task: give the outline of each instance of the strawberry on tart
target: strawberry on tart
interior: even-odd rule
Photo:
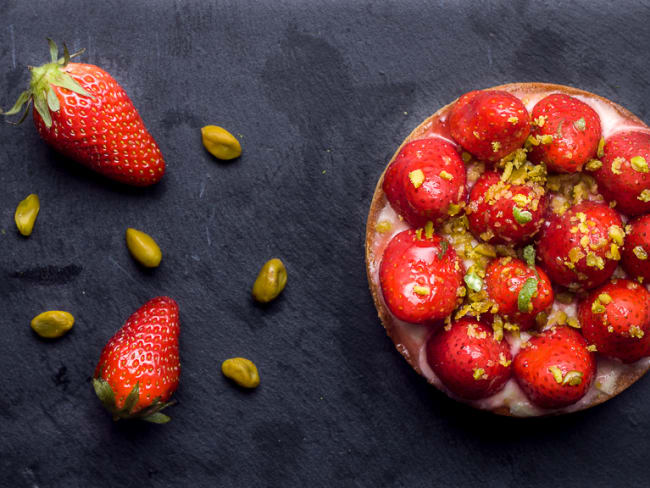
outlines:
[[[570,87],[539,83],[518,83],[470,92],[434,113],[411,133],[397,151],[378,182],[369,213],[366,235],[366,264],[371,291],[383,325],[401,353],[420,375],[452,398],[498,414],[523,417],[566,413],[594,406],[620,393],[650,369],[650,236],[650,129],[629,111],[602,97]]]

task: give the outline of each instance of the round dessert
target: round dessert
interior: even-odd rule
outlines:
[[[388,164],[377,185],[369,213],[366,232],[366,264],[370,287],[380,319],[398,350],[418,373],[453,399],[497,414],[521,417],[562,414],[591,407],[617,395],[650,369],[650,235],[645,231],[650,221],[650,129],[628,110],[602,97],[572,87],[539,83],[518,83],[469,92],[430,116],[407,137]]]

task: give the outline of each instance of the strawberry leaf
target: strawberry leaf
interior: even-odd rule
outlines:
[[[513,216],[517,222],[521,225],[523,225],[531,221],[532,220],[532,216],[531,212],[524,210],[519,209],[516,205],[514,206],[513,207]]]
[[[13,107],[9,110],[5,112],[0,112],[7,116],[17,114],[22,109],[23,105],[31,100],[32,94],[31,90],[26,90],[21,93],[18,98]]]
[[[531,302],[533,295],[537,292],[538,280],[534,278],[528,278],[522,287],[518,295],[518,308],[520,312],[525,313],[529,312],[532,309]]]
[[[47,38],[50,54],[51,62],[56,63],[58,62],[58,48],[55,43],[51,38]]]
[[[59,76],[56,76],[55,79],[50,81],[51,84],[57,86],[67,89],[78,94],[94,98],[94,96],[89,93],[83,88],[69,75],[60,71]]]
[[[99,399],[107,410],[112,413],[115,411],[115,398],[113,390],[108,382],[101,378],[93,378],[93,386],[96,394]]]
[[[157,412],[145,417],[142,417],[142,420],[158,424],[163,424],[168,422],[172,419],[170,417],[162,413],[158,412]]]
[[[127,414],[130,414],[135,406],[138,402],[139,398],[139,381],[135,385],[125,400],[124,405],[122,411]]]
[[[47,101],[49,109],[53,112],[57,112],[60,108],[60,105],[59,100],[54,90],[50,89],[47,92]]]
[[[49,108],[45,97],[37,95],[33,97],[34,106],[37,111],[40,115],[42,117],[43,121],[48,129],[52,124],[52,120]]]

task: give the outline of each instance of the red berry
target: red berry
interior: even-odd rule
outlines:
[[[618,132],[606,140],[604,148],[604,154],[602,158],[602,167],[595,172],[595,177],[598,183],[599,190],[608,201],[616,201],[616,209],[629,216],[635,216],[650,213],[650,133],[635,131]]]
[[[389,201],[395,210],[404,217],[407,222],[416,227],[425,225],[428,220],[437,224],[447,219],[450,204],[458,205],[464,202],[466,194],[466,179],[465,166],[456,149],[451,143],[439,138],[429,138],[410,142],[404,146],[388,169],[384,178],[383,187]]]
[[[537,184],[531,183],[516,185],[503,182],[499,174],[493,171],[485,171],[473,186],[470,196],[467,211],[470,229],[474,235],[494,244],[507,243],[515,245],[524,243],[531,239],[540,229],[547,207],[547,198],[543,187]]]
[[[540,138],[551,136],[553,141],[534,146],[530,154],[531,161],[538,163],[544,161],[550,171],[569,173],[580,171],[585,163],[595,157],[601,135],[601,126],[599,116],[590,106],[576,98],[563,94],[552,94],[539,101],[533,109],[532,116],[534,123],[532,130],[532,136]]]
[[[596,371],[596,358],[587,348],[587,342],[579,333],[569,327],[553,327],[521,344],[522,348],[514,358],[513,365],[515,378],[529,399],[538,406],[544,408],[560,408],[573,404],[585,395],[591,384]]]
[[[503,317],[509,322],[518,324],[521,330],[527,330],[535,324],[535,318],[537,314],[547,309],[553,304],[554,296],[550,280],[544,271],[539,267],[531,268],[521,260],[506,257],[492,260],[489,264],[486,271],[486,284],[489,297],[498,305],[498,314]],[[523,286],[530,280],[534,280],[532,292]]]
[[[496,90],[471,91],[460,97],[454,105],[449,116],[449,125],[452,137],[466,150],[481,160],[489,162],[495,162],[523,145],[530,132],[530,124],[529,115],[523,103],[516,97],[508,92]]]
[[[605,204],[587,201],[574,206],[561,215],[556,214],[546,221],[542,229],[537,250],[542,266],[554,283],[573,289],[588,289],[596,287],[609,279],[617,266],[619,257],[616,234],[622,232],[622,222],[617,213]]]
[[[595,345],[599,353],[611,357],[617,358],[626,363],[634,362],[650,354],[650,293],[637,283],[627,280],[611,280],[613,281],[593,291],[579,303],[578,312],[578,317],[582,327],[582,333],[588,342]]]
[[[130,316],[126,323],[109,341],[102,351],[94,376],[94,385],[96,393],[104,405],[113,415],[115,419],[136,417],[153,422],[165,422],[170,418],[158,412],[169,405],[168,401],[178,385],[180,370],[178,350],[179,322],[178,306],[173,299],[166,297],[158,297],[151,300]]]
[[[146,186],[159,182],[165,171],[165,162],[155,141],[148,131],[133,104],[121,86],[105,71],[94,65],[57,61],[56,47],[52,42],[53,62],[31,69],[32,79],[29,89],[20,96],[18,104],[6,114],[17,113],[27,101],[34,101],[33,119],[40,136],[55,149],[74,160],[107,177],[129,185]]]
[[[626,235],[622,252],[622,263],[623,267],[630,277],[636,279],[640,277],[647,283],[650,279],[650,215],[644,215],[633,220],[629,223],[631,230]]]
[[[464,399],[473,400],[484,398],[499,392],[505,385],[511,375],[511,354],[506,340],[498,341],[494,338],[492,328],[471,318],[463,318],[431,336],[427,344],[427,362],[445,386],[454,394]]]
[[[440,236],[433,234],[427,237],[422,229],[404,231],[394,236],[386,248],[380,265],[379,276],[384,299],[389,309],[398,319],[417,324],[430,324],[443,319],[453,312],[459,302],[458,293],[464,274],[464,267],[453,248]]]

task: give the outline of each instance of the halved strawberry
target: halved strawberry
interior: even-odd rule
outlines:
[[[495,162],[522,146],[530,132],[530,118],[525,106],[517,97],[507,92],[498,90],[485,90],[466,93],[458,99],[452,108],[449,118],[449,125],[452,137],[467,151],[481,160],[489,162]]]
[[[540,230],[547,207],[547,199],[544,188],[540,185],[531,182],[526,184],[516,185],[502,181],[499,173],[492,171],[486,171],[481,175],[472,189],[466,210],[471,232],[477,237],[494,244],[506,243],[516,245],[529,241]]]
[[[624,244],[622,251],[622,264],[624,269],[632,278],[646,282],[650,281],[650,215],[644,215],[629,222],[629,231],[625,237]]]
[[[513,361],[514,374],[517,382],[531,401],[542,408],[561,408],[575,403],[585,395],[591,384],[596,371],[596,360],[593,354],[587,349],[588,345],[582,335],[569,327],[556,327],[548,329],[524,343]]]
[[[416,324],[430,324],[443,319],[453,312],[459,301],[459,292],[464,274],[464,267],[453,248],[441,237],[433,233],[432,229],[405,230],[394,236],[386,248],[380,265],[379,278],[384,299],[391,312],[399,319]]]
[[[612,280],[611,282],[593,291],[579,303],[578,312],[578,317],[582,327],[582,332],[587,341],[596,346],[598,352],[606,356],[617,358],[626,363],[634,362],[650,354],[650,293],[642,286],[637,283],[627,280]]]
[[[431,138],[413,141],[405,145],[388,169],[383,182],[383,188],[391,205],[410,224],[416,227],[425,225],[428,220],[438,224],[448,218],[450,205],[464,204],[466,193],[466,174],[464,164],[456,149],[451,143],[439,138]]]
[[[538,266],[530,266],[518,259],[507,257],[491,260],[486,271],[486,284],[489,297],[498,305],[498,314],[503,317],[509,322],[516,323],[521,330],[526,330],[535,325],[535,318],[537,314],[547,309],[553,304],[554,296],[550,280],[544,271]]]
[[[431,336],[427,344],[427,361],[434,372],[452,393],[464,399],[474,400],[488,397],[500,391],[511,376],[511,356],[509,346],[506,340],[497,341],[494,337],[492,328],[471,318],[464,318],[443,328]]]
[[[616,209],[629,216],[635,216],[650,213],[650,133],[637,131],[623,131],[615,134],[607,139],[604,148],[604,154],[602,158],[602,165],[594,174],[600,191],[607,200],[616,202]]]
[[[621,219],[615,211],[605,204],[590,201],[586,201],[572,207],[561,215],[554,214],[544,223],[537,248],[539,258],[543,267],[554,283],[576,290],[593,288],[607,281],[614,271],[620,258],[619,247],[623,244],[622,237],[623,233]]]
[[[590,106],[574,97],[564,94],[557,93],[546,96],[536,104],[532,111],[533,125],[531,135],[537,139],[537,145],[533,146],[530,156],[531,161],[538,163],[544,161],[550,171],[570,173],[580,171],[585,163],[595,157],[601,135],[601,126],[599,116]]]

